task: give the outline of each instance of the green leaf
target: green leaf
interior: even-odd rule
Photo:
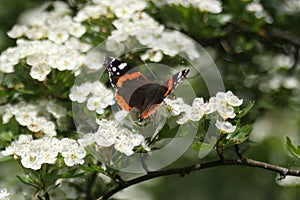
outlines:
[[[96,172],[103,173],[105,172],[103,168],[102,168],[98,165],[87,166],[83,165],[76,165],[85,172]]]
[[[245,142],[248,138],[250,134],[253,129],[253,125],[247,124],[249,125],[246,125],[238,129],[232,138],[230,138],[228,142],[226,144],[227,148],[229,146],[231,146],[235,144],[239,144]]]
[[[80,176],[84,174],[82,173],[77,173],[78,169],[76,168],[72,168],[74,169],[71,169],[65,172],[60,175],[61,178],[75,178]]]
[[[294,146],[293,145],[291,142],[291,139],[288,137],[286,137],[286,145],[287,149],[291,152],[290,153],[299,159],[300,159],[300,146],[297,147],[297,148]]]
[[[212,151],[214,147],[217,142],[217,138],[215,137],[211,137],[209,143],[199,142],[201,141],[196,142],[193,146],[193,149],[200,152],[199,153],[198,155],[200,159],[201,158],[205,157],[208,153]]]
[[[249,125],[246,125],[242,127],[239,129],[239,133],[233,138],[235,144],[239,144],[247,140],[249,136],[253,129],[253,125],[247,124]]]
[[[256,102],[252,101],[246,106],[248,107],[246,107],[240,111],[236,118],[241,118],[245,116],[253,107],[255,103]]]
[[[43,178],[47,185],[47,186],[51,186],[51,185],[55,184],[56,181],[62,177],[62,175],[58,173],[58,169],[56,168],[52,170],[51,170],[49,174],[49,171],[43,174]]]
[[[38,185],[36,183],[32,178],[32,177],[27,174],[22,174],[24,175],[17,175],[17,178],[22,182],[27,185],[31,186],[37,189],[40,189]]]

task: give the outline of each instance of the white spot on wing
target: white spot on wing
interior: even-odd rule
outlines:
[[[117,70],[116,67],[112,67],[112,71],[115,72]]]
[[[122,63],[117,67],[121,70],[123,70],[127,65],[127,63]]]
[[[181,70],[178,74],[177,79],[181,79],[182,73],[182,72]]]

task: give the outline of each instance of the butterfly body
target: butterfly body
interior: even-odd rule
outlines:
[[[151,82],[140,72],[130,68],[127,63],[122,62],[114,58],[106,57],[104,61],[104,65],[108,71],[111,84],[115,89],[115,98],[118,103],[124,110],[129,111],[133,108],[136,108],[139,112],[138,120],[141,121],[149,116],[157,110],[160,106],[163,101],[175,88],[181,81],[185,79],[187,74],[189,73],[189,69],[183,70],[170,77],[166,83]]]

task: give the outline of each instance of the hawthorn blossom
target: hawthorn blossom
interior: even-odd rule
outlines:
[[[120,125],[115,121],[103,119],[101,120],[97,120],[97,122],[99,126],[97,131],[93,133],[86,134],[82,137],[84,138],[79,139],[79,143],[84,146],[95,144],[97,148],[109,147],[113,147],[118,151],[128,156],[132,155],[134,153],[133,148],[140,145],[146,150],[149,150],[142,135],[133,133],[128,129]]]
[[[0,188],[0,200],[9,200],[9,196],[11,194],[6,191],[8,190],[4,188]]]
[[[87,108],[92,111],[96,111],[96,113],[100,114],[104,114],[104,109],[111,105],[115,104],[113,92],[105,87],[101,82],[97,81],[94,82],[87,82],[80,85],[76,85],[71,88],[71,92],[69,96],[69,98],[73,101],[80,103],[86,103]]]
[[[16,121],[22,126],[26,126],[30,131],[35,132],[42,132],[48,136],[56,136],[56,126],[54,122],[49,120],[50,116],[58,120],[67,116],[67,110],[56,102],[47,100],[39,100],[39,101],[27,103],[25,102],[20,102],[16,104],[12,105],[8,104],[0,107],[1,109],[2,121],[4,124],[9,122],[12,117],[15,117]]]
[[[236,127],[237,126],[232,125],[230,122],[226,121],[221,121],[217,120],[216,124],[215,124],[217,128],[222,132],[220,133],[231,133],[235,131]]]
[[[52,137],[45,137],[38,139],[33,139],[31,135],[20,135],[18,140],[12,142],[10,146],[6,147],[7,148],[0,153],[5,156],[14,155],[20,158],[22,164],[25,168],[29,168],[35,170],[40,169],[43,164],[54,164],[59,156],[60,154],[64,159],[66,166],[72,166],[76,164],[83,164],[86,153],[83,147],[76,142],[78,141],[71,139],[67,138],[63,138],[62,140]]]

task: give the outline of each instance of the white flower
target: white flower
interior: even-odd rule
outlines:
[[[198,6],[199,10],[208,12],[218,14],[216,13],[221,13],[222,11],[222,6],[220,1],[216,0],[201,0],[198,4]]]
[[[231,133],[235,131],[236,127],[237,126],[233,126],[230,122],[225,121],[221,121],[217,120],[216,124],[215,124],[218,129],[223,133]]]
[[[36,153],[31,153],[27,154],[23,156],[22,156],[21,160],[21,164],[26,168],[30,168],[34,170],[36,170],[40,169],[42,164],[43,164],[43,160],[41,155]]]
[[[86,155],[84,148],[78,145],[79,146],[74,147],[69,151],[64,153],[64,161],[66,165],[70,167],[75,165],[76,164],[82,164],[84,163],[84,159]]]
[[[6,73],[10,73],[14,72],[14,65],[13,65],[9,63],[1,63],[0,61],[0,72]]]
[[[220,92],[218,92],[215,99],[212,99],[216,105],[217,106],[217,110],[220,116],[225,120],[229,118],[233,119],[236,115],[234,112],[234,108],[232,107],[240,106],[243,102],[244,101],[239,99],[230,91],[226,92],[228,93]]]
[[[115,53],[115,54],[119,54],[125,50],[125,46],[124,44],[117,41],[113,38],[109,37],[106,40],[106,48],[107,50]]]
[[[41,118],[38,118],[34,116],[33,115],[30,119],[28,124],[27,125],[28,129],[33,132],[39,132],[41,130],[41,126],[42,124],[47,122],[45,118],[39,117]]]
[[[67,138],[63,138],[61,141],[60,146],[61,144],[61,151],[63,158],[64,156],[64,161],[67,166],[72,166],[76,164],[83,164],[84,162],[84,158],[86,155],[86,153],[83,147],[78,144],[75,140]]]
[[[82,41],[77,38],[71,37],[70,39],[65,42],[65,46],[70,48],[74,50],[78,50],[80,52],[86,52],[91,49],[92,46],[90,44],[82,42]]]
[[[149,50],[146,52],[144,53],[146,54],[141,55],[141,59],[143,60],[147,60],[148,59],[153,62],[159,62],[163,59],[163,55],[161,51],[157,51]]]
[[[79,139],[78,138],[78,142],[81,146],[85,147],[94,143],[96,139],[94,138],[96,134],[92,133],[86,133],[88,134],[84,134],[83,138]]]
[[[11,118],[12,118],[14,114],[13,114],[15,111],[15,107],[9,104],[2,106],[0,106],[0,113],[2,116],[2,123],[4,124],[8,123]]]
[[[103,104],[101,102],[102,98],[98,97],[91,96],[93,97],[88,98],[87,103],[87,108],[92,111],[96,110],[96,113],[101,114],[105,113],[104,112]]]
[[[9,197],[10,193],[8,193],[6,189],[2,189],[1,187],[0,192],[0,200],[9,200]]]
[[[168,114],[172,116],[178,116],[181,112],[186,111],[184,110],[186,105],[183,100],[182,98],[177,98],[173,100],[169,99],[170,98],[166,98],[165,97],[164,102],[166,106],[166,108],[167,114]]]
[[[74,23],[72,23],[68,26],[68,30],[70,34],[71,35],[77,38],[80,38],[84,33],[85,35],[86,30],[85,26],[81,25],[83,24],[72,22]]]
[[[122,122],[124,118],[128,115],[128,112],[122,109],[118,111],[114,114],[115,121],[116,120],[118,122]]]
[[[11,38],[17,38],[21,37],[25,34],[28,29],[27,26],[23,25],[14,25],[13,28],[6,34]]]
[[[45,54],[41,52],[42,53],[37,53],[30,55],[26,58],[26,62],[27,64],[32,66],[36,66],[40,64],[45,62],[46,59],[47,61],[48,56]]]
[[[256,15],[254,16],[259,19],[259,18],[263,18],[264,17],[266,21],[266,22],[271,23],[273,22],[273,20],[271,16],[267,14],[262,5],[259,1],[260,0],[256,0],[252,2],[247,5],[246,8],[247,11],[252,12]]]
[[[141,135],[132,133],[129,129],[126,128],[121,126],[115,121],[107,120],[103,119],[101,120],[96,120],[96,121],[99,125],[99,126],[98,130],[94,133],[90,133],[84,136],[80,141],[81,144],[84,144],[84,146],[95,143],[98,144],[95,146],[99,148],[108,147],[113,147],[118,151],[128,156],[132,155],[134,152],[133,150],[135,146],[139,146],[140,145],[144,147],[144,149],[150,151],[145,142],[145,138]]]
[[[226,98],[227,104],[235,107],[238,106],[242,105],[243,101],[242,99],[238,99],[238,97],[234,95],[231,91],[229,91],[225,94]]]
[[[86,101],[87,97],[90,92],[89,88],[90,84],[91,83],[85,83],[79,86],[72,86],[70,96],[69,94],[69,98],[73,101],[77,101],[79,103],[84,103],[82,102]]]
[[[67,109],[62,106],[58,104],[53,101],[49,101],[51,102],[47,102],[46,107],[47,111],[53,115],[55,117],[53,118],[59,119],[57,118],[65,117],[67,114]]]
[[[47,75],[51,72],[51,66],[45,63],[40,63],[40,64],[33,66],[30,71],[30,75],[31,77],[40,81],[44,81],[45,80]]]
[[[41,126],[41,131],[47,136],[55,136],[56,134],[55,128],[56,128],[54,123],[51,121],[49,121],[47,122]]]
[[[132,155],[134,152],[133,150],[134,146],[126,135],[120,135],[116,141],[115,142],[114,146],[116,150],[122,153],[123,153],[128,156]]]
[[[283,87],[285,87],[287,89],[295,89],[299,88],[299,80],[295,77],[285,77],[287,78],[283,79],[282,83]]]
[[[90,18],[94,19],[99,18],[102,14],[102,16],[106,16],[107,14],[107,8],[101,5],[97,4],[98,5],[87,5],[81,9],[79,11],[75,17],[74,16],[74,21],[81,22],[86,20]]]
[[[216,97],[212,97],[208,100],[210,101],[204,106],[205,112],[206,115],[211,114],[215,112],[217,110],[218,106],[217,98]]]
[[[84,60],[84,64],[90,69],[97,70],[101,69],[104,66],[100,63],[104,63],[100,61],[101,57],[103,57],[103,56],[100,52],[94,51],[91,52],[86,56]]]
[[[263,12],[263,10],[264,10],[262,5],[257,1],[255,1],[250,3],[246,6],[246,10],[250,12]]]
[[[15,108],[19,107],[21,108],[20,112],[15,114],[15,117],[17,121],[20,125],[25,126],[29,125],[32,121],[32,118],[36,116],[37,114],[37,110],[30,110],[29,108],[37,109],[36,107],[32,106],[27,106],[29,107],[25,106],[23,108],[20,104],[20,106],[18,106]]]
[[[222,101],[218,103],[218,105],[217,110],[219,115],[225,120],[229,118],[233,119],[236,115],[234,112],[234,108],[230,106],[227,105],[226,102]]]
[[[65,29],[61,28],[57,28],[55,29],[50,29],[48,33],[48,39],[58,44],[60,44],[66,41],[69,37],[69,32]]]
[[[24,167],[29,168],[36,170],[40,169],[43,164],[54,164],[60,152],[63,157],[65,164],[68,166],[72,166],[76,164],[83,164],[86,153],[83,147],[78,144],[75,140],[67,138],[63,138],[62,141],[52,137],[44,137],[39,139],[33,140],[31,135],[20,135],[19,140],[15,141],[3,151],[1,153],[6,156],[9,155],[18,155],[21,159],[21,163]]]
[[[285,187],[292,187],[299,186],[300,184],[300,177],[288,176],[287,175],[284,179],[280,180],[277,179],[276,182],[278,185]]]
[[[35,26],[29,29],[25,32],[26,37],[32,40],[36,40],[41,39],[47,37],[48,31],[48,30],[47,26],[43,25],[38,25],[36,26]]]
[[[204,107],[204,99],[202,98],[195,98],[192,104],[192,110],[191,108],[190,113],[188,113],[190,120],[194,121],[198,121],[203,117],[205,112]]]

